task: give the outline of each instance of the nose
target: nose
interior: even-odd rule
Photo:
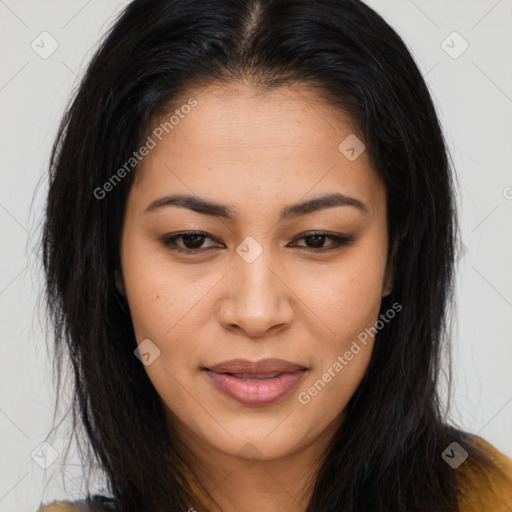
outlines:
[[[293,315],[293,310],[291,301],[294,294],[289,284],[286,283],[286,277],[281,267],[267,257],[267,250],[251,263],[246,262],[243,258],[236,256],[234,266],[228,277],[226,292],[219,311],[219,321],[224,328],[231,331],[237,331],[250,338],[261,338],[271,333],[275,335],[290,326]]]

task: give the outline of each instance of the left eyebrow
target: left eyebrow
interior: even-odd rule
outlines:
[[[194,196],[179,194],[175,194],[156,199],[146,208],[144,213],[152,212],[164,207],[175,206],[186,208],[205,215],[224,218],[234,221],[237,219],[237,215],[236,210],[231,207],[202,198]],[[351,206],[368,213],[368,209],[363,202],[355,198],[339,193],[335,193],[311,199],[301,203],[297,203],[286,207],[281,211],[280,220],[282,220],[294,218],[324,209],[342,206]]]

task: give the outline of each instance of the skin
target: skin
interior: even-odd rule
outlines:
[[[386,260],[388,241],[385,186],[371,166],[367,151],[351,162],[337,149],[341,141],[357,131],[350,119],[321,100],[311,89],[294,85],[262,94],[249,85],[231,84],[186,91],[199,102],[140,163],[127,202],[121,242],[121,269],[116,274],[116,285],[128,300],[138,344],[148,338],[160,349],[160,356],[144,368],[166,407],[168,424],[184,443],[180,450],[203,486],[225,512],[275,512],[304,510],[312,490],[306,483],[316,474],[318,459],[343,419],[343,410],[365,374],[373,345],[371,336],[362,350],[305,405],[298,400],[299,393],[307,391],[350,347],[359,334],[376,323],[382,298],[392,283],[392,271]],[[244,406],[216,390],[201,369],[236,357],[256,361],[273,357],[291,361],[308,369],[298,387],[284,399],[267,406]],[[152,201],[173,193],[193,194],[234,208],[239,216],[235,221],[209,216],[181,207],[169,206],[144,213]],[[365,212],[353,206],[338,206],[279,221],[279,215],[283,207],[337,191],[365,204]],[[189,247],[200,247],[197,254],[178,253],[161,241],[163,236],[200,229],[209,236]],[[302,237],[316,230],[355,237],[350,244],[327,251],[334,241],[328,237],[317,241]],[[264,251],[249,264],[235,250],[250,235]],[[252,464],[240,456],[252,448],[256,453]],[[179,239],[174,246],[186,248],[187,240]]]

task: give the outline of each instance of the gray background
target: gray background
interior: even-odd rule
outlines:
[[[457,310],[454,314],[454,344],[455,392],[452,407],[453,419],[466,429],[482,436],[512,457],[512,379],[509,366],[512,360],[511,326],[512,322],[512,130],[511,126],[512,102],[512,0],[373,0],[367,2],[383,16],[405,40],[427,80],[442,121],[458,175],[460,216],[464,244],[457,281]],[[41,275],[35,249],[46,187],[45,168],[56,128],[64,107],[99,38],[126,2],[103,0],[0,0],[0,132],[1,148],[0,227],[1,231],[0,300],[2,347],[0,405],[0,512],[36,510],[41,500],[82,497],[79,462],[71,452],[66,467],[62,465],[68,427],[65,423],[51,444],[58,458],[46,469],[42,468],[33,452],[46,437],[51,424],[54,398],[51,369],[44,338],[44,318],[37,314]],[[34,39],[43,51],[40,35],[45,30],[58,44],[57,50],[45,60],[30,46]],[[52,449],[45,450],[47,464],[51,459]],[[44,49],[52,48],[46,35]],[[466,40],[469,46],[461,55]]]

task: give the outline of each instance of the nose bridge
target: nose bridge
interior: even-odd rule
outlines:
[[[234,291],[249,307],[252,303],[252,308],[261,309],[266,308],[271,303],[276,301],[276,293],[279,293],[276,286],[277,277],[271,270],[274,265],[272,250],[267,246],[265,248],[252,238],[248,237],[237,249],[237,253],[239,258],[235,266],[236,280],[239,284]]]
[[[249,237],[237,247],[237,253],[231,278],[228,301],[229,306],[224,308],[231,325],[236,325],[252,336],[258,336],[275,326],[289,323],[291,316],[291,307],[288,296],[290,292],[283,282],[282,270],[270,248],[264,247]]]

